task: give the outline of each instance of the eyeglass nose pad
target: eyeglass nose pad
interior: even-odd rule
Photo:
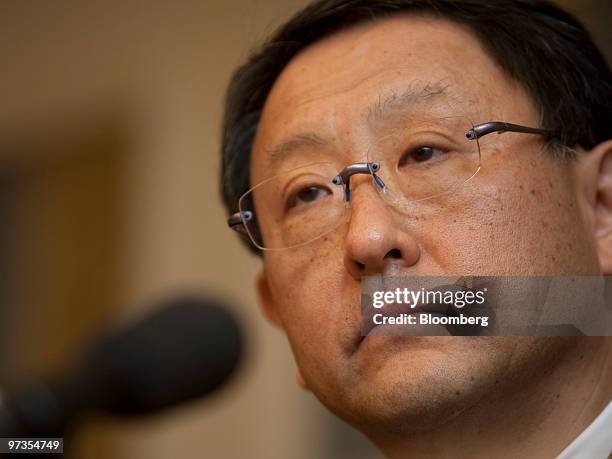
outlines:
[[[345,195],[345,208],[349,208],[350,206],[350,196],[351,192],[349,182],[348,180],[347,182],[344,189]]]
[[[339,186],[344,185],[344,199],[346,208],[350,207],[351,190],[350,189],[350,177],[355,174],[370,174],[372,177],[379,191],[386,192],[386,186],[383,180],[375,174],[380,170],[380,163],[358,163],[348,166],[332,179],[332,183]]]
[[[375,174],[373,174],[373,179],[378,188],[381,192],[386,192],[386,186],[384,182],[380,177]]]
[[[386,191],[386,186],[383,180],[377,175],[376,174],[380,169],[380,163],[367,163],[368,169],[373,178],[374,181],[379,190],[383,192]]]
[[[371,174],[373,175],[380,170],[380,163],[373,163],[367,162],[369,163],[366,163],[368,169],[370,173]]]

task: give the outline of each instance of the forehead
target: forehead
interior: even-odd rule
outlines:
[[[292,60],[277,79],[264,107],[253,149],[253,173],[258,176],[258,165],[267,165],[284,145],[326,143],[344,151],[358,149],[358,145],[375,130],[391,124],[382,116],[403,106],[421,110],[436,110],[446,115],[463,115],[477,122],[488,121],[487,116],[526,121],[525,117],[532,118],[533,110],[522,91],[488,56],[476,38],[466,29],[449,21],[412,15],[398,16],[357,26],[335,34],[307,48]],[[408,115],[397,110],[398,117]]]

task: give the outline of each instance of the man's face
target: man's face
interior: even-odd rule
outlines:
[[[261,289],[263,306],[286,331],[301,373],[309,388],[333,411],[355,425],[402,429],[403,421],[414,430],[441,422],[440,416],[453,416],[484,397],[494,397],[511,386],[516,388],[545,371],[562,355],[569,340],[527,338],[425,337],[361,337],[360,306],[360,280],[362,275],[487,275],[600,274],[600,270],[591,229],[579,189],[582,185],[574,164],[554,160],[544,151],[541,137],[521,134],[490,134],[483,142],[482,170],[461,188],[440,199],[399,211],[382,200],[368,175],[353,176],[349,219],[334,231],[300,248],[264,252],[264,273]],[[284,170],[319,161],[333,161],[338,171],[349,164],[364,161],[374,151],[385,153],[403,146],[402,126],[428,115],[465,117],[474,123],[499,120],[537,127],[540,121],[537,110],[525,92],[502,72],[471,34],[456,24],[441,20],[400,16],[343,31],[308,48],[291,61],[275,84],[264,110],[252,153],[251,185],[271,176],[271,151],[278,145],[304,133],[313,131],[320,138],[314,145],[303,141],[285,161]],[[258,214],[262,226],[266,226],[266,214]]]

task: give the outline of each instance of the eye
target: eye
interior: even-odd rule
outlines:
[[[427,146],[423,146],[407,150],[400,160],[399,166],[410,164],[414,164],[433,162],[443,159],[445,152],[439,149],[433,147]]]
[[[290,209],[294,207],[305,205],[310,205],[326,197],[332,193],[328,190],[319,186],[306,186],[308,187],[303,187],[297,190],[289,196],[287,203],[287,209]]]

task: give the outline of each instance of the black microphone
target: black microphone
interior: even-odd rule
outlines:
[[[100,338],[68,372],[47,382],[35,384],[4,396],[4,403],[0,405],[0,437],[58,436],[88,414],[99,413],[114,415],[142,415],[156,412],[210,393],[224,384],[235,370],[242,353],[242,339],[239,324],[222,304],[213,300],[190,297],[164,303],[150,314],[134,324]]]

